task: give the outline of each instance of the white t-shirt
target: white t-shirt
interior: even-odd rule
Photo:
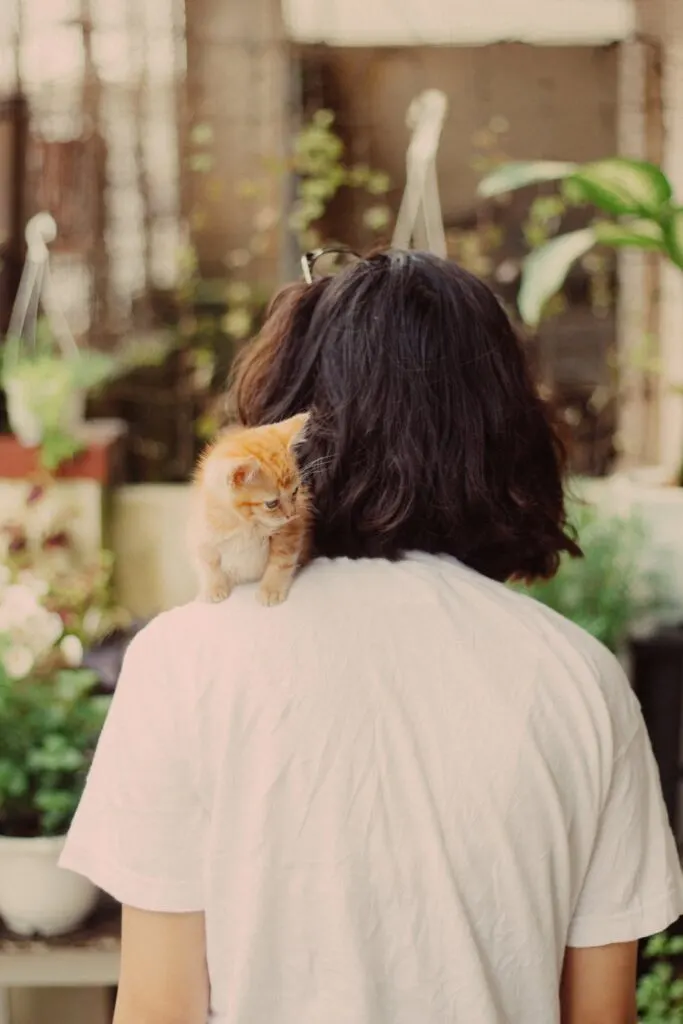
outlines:
[[[161,614],[133,641],[62,861],[126,904],[153,911],[205,911],[213,1023],[234,1024],[554,1024],[559,1020],[558,989],[564,948],[631,940],[662,930],[683,913],[681,873],[638,703],[615,659],[591,637],[543,607],[447,559],[418,554],[400,562],[319,560],[300,576],[284,606],[259,607],[252,587],[239,588],[223,605],[192,604]]]

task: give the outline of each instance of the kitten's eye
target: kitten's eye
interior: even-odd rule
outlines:
[[[299,491],[299,486],[296,486],[292,492],[292,497],[295,499]]]
[[[273,500],[265,501],[264,506],[267,510],[272,511],[278,508],[279,504],[279,500],[274,498]]]

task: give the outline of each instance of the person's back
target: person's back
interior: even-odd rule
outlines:
[[[311,427],[301,448],[301,466],[315,512],[314,561],[296,579],[285,605],[261,608],[248,586],[215,607],[197,602],[160,615],[131,644],[86,790],[65,850],[63,865],[88,875],[125,904],[122,978],[115,1024],[204,1024],[208,1014],[218,1024],[634,1024],[635,940],[668,926],[683,910],[681,874],[640,709],[614,658],[577,628],[503,585],[503,580],[553,575],[563,554],[581,554],[566,525],[560,452],[506,316],[483,283],[425,253],[376,255],[334,278],[296,287],[270,312],[261,338],[237,377],[237,405],[245,425],[277,421],[311,408]]]
[[[247,587],[220,606],[193,604],[159,617],[135,652],[138,675],[144,672],[145,644],[168,652],[155,714],[193,723],[192,743],[182,751],[190,778],[184,826],[202,834],[204,895],[213,1010],[217,1024],[349,1024],[407,1024],[475,1021],[480,1024],[559,1021],[559,983],[566,942],[596,946],[663,925],[676,907],[676,894],[666,892],[666,871],[675,872],[673,844],[666,850],[660,825],[645,856],[629,839],[641,829],[640,799],[656,782],[645,748],[624,780],[615,776],[615,766],[629,745],[643,742],[635,701],[614,659],[592,639],[547,610],[449,559],[416,554],[397,564],[375,560],[318,562],[301,575],[284,607],[264,613]],[[599,839],[605,816],[616,828]],[[130,829],[146,827],[131,816]],[[149,762],[126,769],[142,773]],[[126,896],[144,901],[144,890]]]

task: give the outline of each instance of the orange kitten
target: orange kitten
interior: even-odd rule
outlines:
[[[251,428],[232,428],[221,435],[202,456],[195,475],[192,516],[190,521],[189,540],[200,584],[200,599],[216,603],[228,597],[234,585],[260,580],[259,599],[265,605],[279,604],[287,598],[297,569],[307,558],[310,533],[310,514],[295,457],[295,445],[301,441],[309,414],[301,414],[279,423]]]

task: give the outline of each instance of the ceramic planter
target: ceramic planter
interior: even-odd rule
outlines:
[[[58,399],[59,415],[54,425],[68,434],[76,433],[85,420],[86,394],[81,391],[70,391],[62,395],[56,394],[55,389],[63,390],[63,383],[58,380],[45,379],[38,382],[35,378],[28,380],[10,376],[3,382],[7,400],[7,413],[10,426],[16,438],[26,447],[34,447],[42,443],[45,427],[42,409],[55,406],[55,399]]]
[[[88,917],[98,902],[99,892],[93,884],[76,874],[58,867],[58,860],[66,837],[19,838],[0,836],[0,916],[9,930],[21,936],[37,935],[47,937],[62,935],[74,930]]]
[[[73,458],[60,466],[55,475],[60,480],[92,480],[104,486],[119,483],[123,475],[123,467],[125,424],[117,420],[91,420],[84,423],[79,431],[79,437],[83,438],[84,449]],[[14,434],[0,434],[0,480],[27,480],[41,473],[40,450],[35,447],[26,447]]]

